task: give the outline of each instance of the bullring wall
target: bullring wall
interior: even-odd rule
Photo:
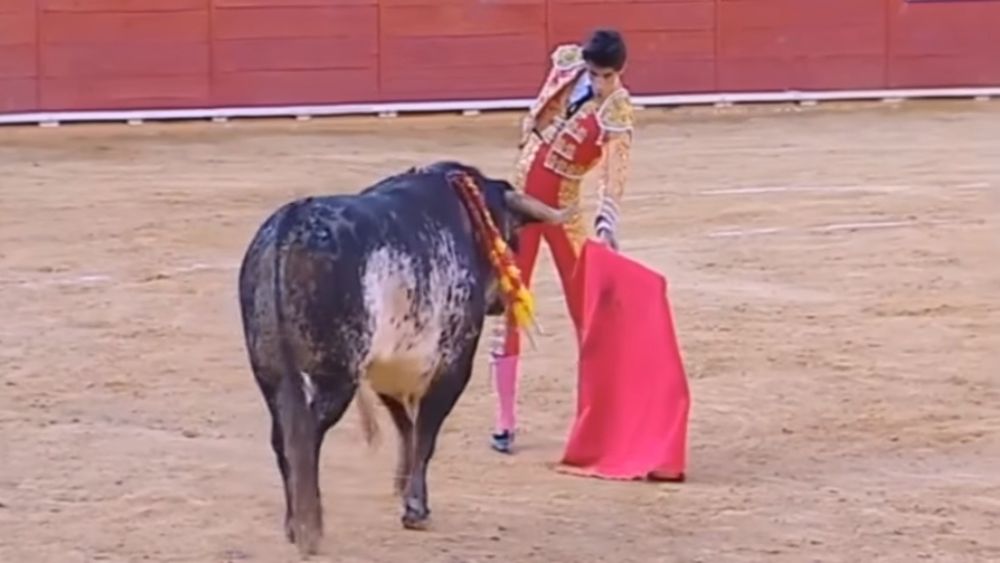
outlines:
[[[157,108],[190,108],[525,98],[533,94],[544,74],[549,50],[558,43],[579,40],[595,25],[615,26],[625,33],[632,53],[627,82],[635,94],[1000,86],[1000,0],[223,0],[0,0],[0,113]]]

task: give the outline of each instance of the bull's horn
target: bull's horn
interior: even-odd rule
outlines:
[[[529,195],[514,191],[508,191],[505,195],[507,205],[512,209],[532,219],[551,224],[564,224],[571,220],[577,212],[576,205],[560,209],[554,208]]]

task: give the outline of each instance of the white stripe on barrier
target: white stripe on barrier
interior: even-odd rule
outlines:
[[[122,121],[129,122],[186,119],[204,119],[223,120],[232,118],[271,117],[283,117],[302,118],[306,116],[371,115],[393,116],[402,113],[443,113],[452,112],[473,115],[482,111],[515,110],[528,109],[533,99],[501,99],[497,100],[479,100],[397,103],[371,103],[349,104],[168,109],[32,112],[0,114],[0,124],[40,124],[55,125],[62,122],[101,121]],[[986,99],[1000,95],[1000,86],[995,87],[816,91],[785,91],[633,96],[634,105],[645,106],[728,105],[739,103],[794,103],[826,101],[897,100],[928,98],[957,98]]]

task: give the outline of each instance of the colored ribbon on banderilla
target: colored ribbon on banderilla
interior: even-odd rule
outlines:
[[[449,180],[458,192],[469,213],[473,226],[498,279],[498,283],[510,317],[517,329],[523,330],[533,348],[536,347],[531,328],[542,335],[540,327],[536,322],[533,297],[523,281],[513,253],[503,238],[487,208],[483,194],[473,178],[465,173],[456,173],[449,176]]]

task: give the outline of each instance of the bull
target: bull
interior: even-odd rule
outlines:
[[[456,162],[439,162],[384,179],[356,194],[302,198],[283,205],[264,221],[248,246],[239,271],[239,303],[250,367],[271,416],[271,443],[283,482],[286,503],[285,535],[304,557],[317,552],[323,531],[318,462],[325,433],[338,422],[356,396],[363,434],[370,445],[377,439],[376,397],[387,409],[400,437],[394,487],[403,504],[402,525],[408,529],[424,529],[429,521],[427,472],[440,428],[469,382],[485,316],[505,314],[496,273],[484,251],[468,210],[453,182],[457,175],[474,181],[497,230],[512,249],[517,247],[517,229],[528,223],[564,224],[576,209],[556,209],[514,190],[508,182],[489,178],[475,168]]]

